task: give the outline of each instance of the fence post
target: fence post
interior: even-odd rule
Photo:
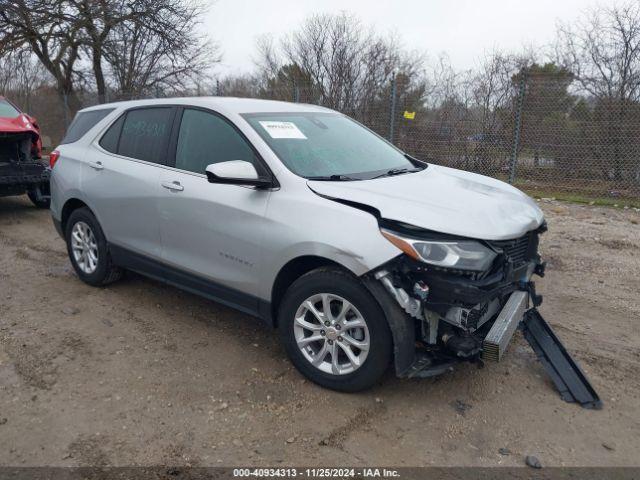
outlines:
[[[390,108],[389,129],[389,133],[388,140],[393,144],[395,126],[396,108],[397,85],[396,80],[396,73],[394,70],[391,85],[391,95]]]
[[[524,104],[524,100],[526,88],[526,73],[522,72],[519,84],[519,90],[516,108],[514,115],[514,130],[512,148],[509,175],[509,183],[512,184],[515,182],[519,148],[522,119],[522,113]]]
[[[299,103],[300,101],[300,93],[298,85],[294,81],[293,90],[293,102],[295,103]]]
[[[68,100],[67,94],[63,92],[63,109],[64,121],[65,129],[68,128],[69,124]]]

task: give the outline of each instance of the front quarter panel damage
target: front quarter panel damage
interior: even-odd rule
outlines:
[[[415,342],[415,323],[414,319],[404,312],[396,301],[391,297],[383,286],[381,282],[371,275],[364,275],[363,280],[365,285],[376,299],[380,305],[384,312],[389,324],[393,339],[394,349],[394,366],[397,375],[401,377],[406,376],[416,359]]]

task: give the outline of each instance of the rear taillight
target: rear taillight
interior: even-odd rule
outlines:
[[[50,168],[53,168],[60,156],[60,152],[56,150],[55,150],[51,152],[49,158],[49,164]]]

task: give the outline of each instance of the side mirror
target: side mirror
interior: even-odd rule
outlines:
[[[265,188],[273,186],[272,179],[261,178],[252,163],[241,160],[232,160],[208,165],[205,170],[209,183],[229,184],[242,185],[247,185]]]

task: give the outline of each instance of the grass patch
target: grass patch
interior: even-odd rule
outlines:
[[[519,188],[534,198],[551,198],[562,201],[574,203],[619,208],[627,207],[640,208],[640,199],[636,198],[616,197],[608,197],[596,196],[585,194],[547,190],[542,190],[528,187],[524,185],[515,185]]]

